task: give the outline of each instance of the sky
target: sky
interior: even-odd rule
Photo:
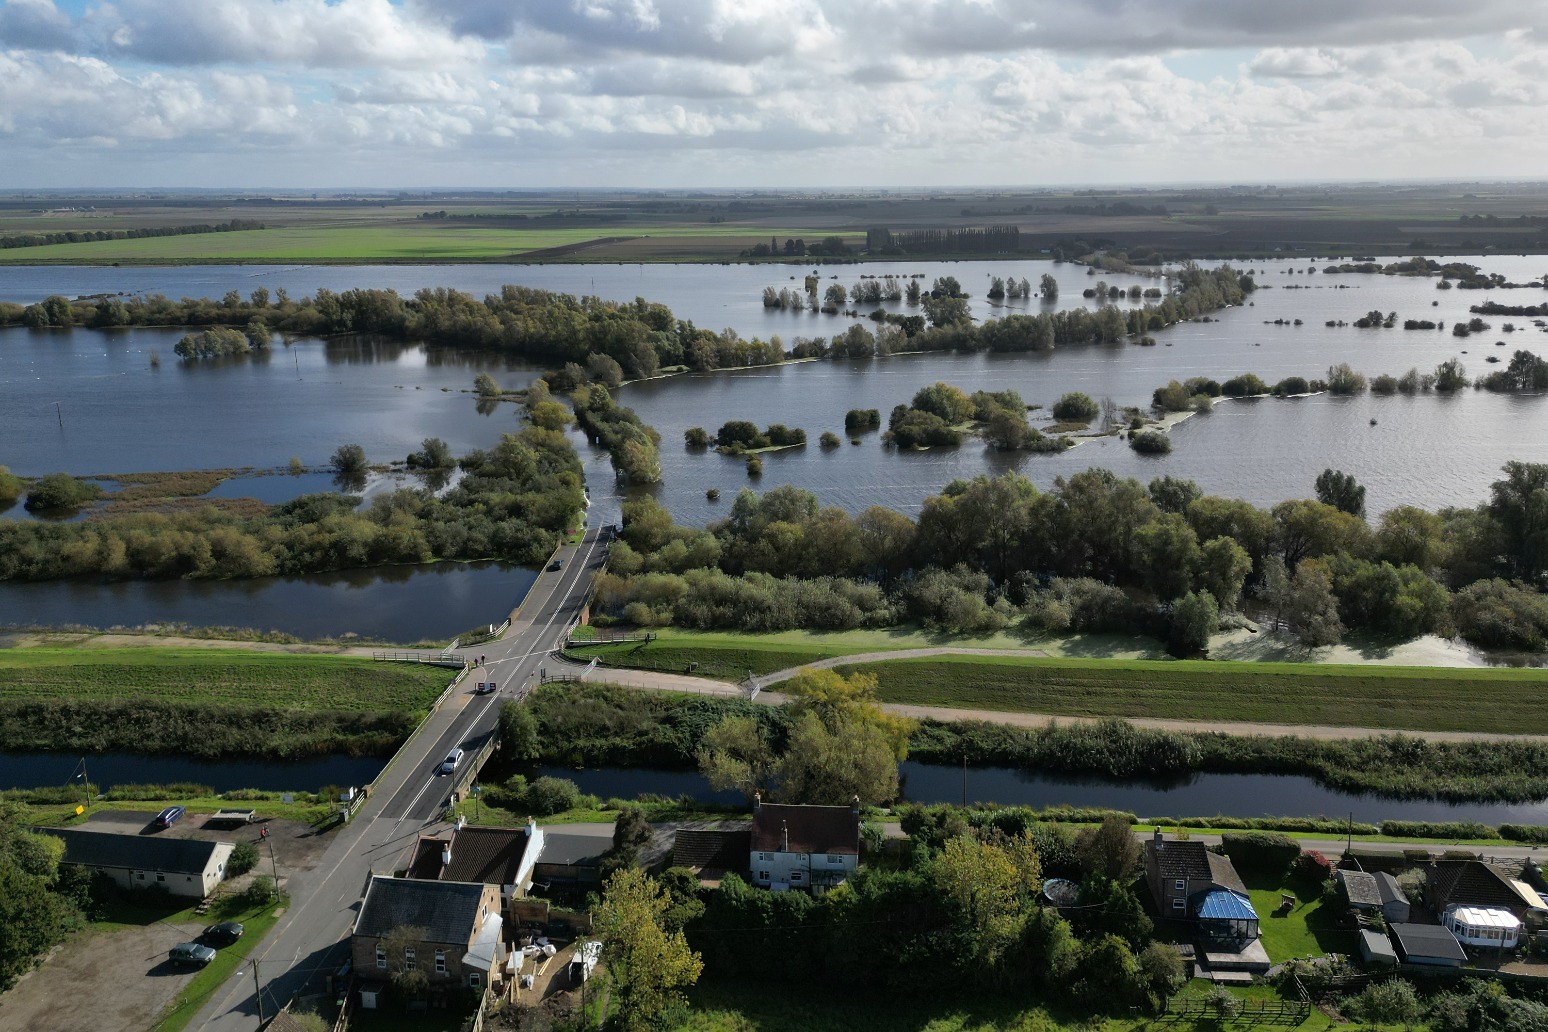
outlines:
[[[0,0],[0,187],[263,188],[758,188],[1008,186],[1438,178],[1541,178],[1548,174],[1548,2],[1534,0],[642,0]]]

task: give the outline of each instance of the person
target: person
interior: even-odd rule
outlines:
[[[268,837],[269,831],[266,826],[260,829],[260,838],[265,839]]]

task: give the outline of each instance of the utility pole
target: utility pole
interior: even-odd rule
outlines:
[[[278,895],[279,878],[277,870],[277,863],[275,856],[272,842],[272,838],[266,835],[264,838],[268,845],[271,858],[271,869],[273,876],[275,888],[275,894]]]
[[[62,403],[56,400],[56,415],[58,419],[60,429],[63,430],[62,413]]]
[[[255,988],[255,997],[257,1004],[259,1020],[259,1027],[261,1028],[265,1021],[262,998],[262,991],[259,979],[259,962],[255,957],[252,961],[252,969]]]

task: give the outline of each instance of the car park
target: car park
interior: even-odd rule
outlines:
[[[185,815],[185,808],[181,806],[172,806],[164,809],[155,817],[152,823],[159,828],[167,828],[179,821]]]
[[[450,774],[455,772],[463,757],[464,753],[462,749],[458,748],[453,750],[440,765],[439,772],[443,774]]]
[[[205,929],[202,937],[206,942],[218,945],[231,945],[241,938],[245,931],[245,927],[241,923],[233,921],[226,921],[211,926]]]
[[[201,967],[206,965],[217,956],[216,951],[208,946],[192,942],[175,944],[169,951],[168,956],[170,961],[176,964],[192,965]]]

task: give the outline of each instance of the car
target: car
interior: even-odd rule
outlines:
[[[552,571],[557,571],[563,569],[563,560],[560,558],[555,558],[550,564],[548,568]]]
[[[449,774],[455,772],[465,753],[459,748],[453,750],[440,765],[439,772],[443,774]]]
[[[218,955],[215,950],[207,946],[193,942],[175,944],[169,951],[168,956],[170,961],[176,964],[184,964],[202,967],[206,965]]]
[[[225,921],[206,928],[203,933],[202,937],[205,941],[223,945],[232,945],[244,934],[245,928],[241,923],[233,921]]]
[[[492,694],[498,691],[498,682],[478,682],[475,690],[475,694],[480,695]]]
[[[179,821],[185,815],[185,808],[181,806],[171,806],[160,812],[154,819],[152,823],[159,828],[167,828]]]

